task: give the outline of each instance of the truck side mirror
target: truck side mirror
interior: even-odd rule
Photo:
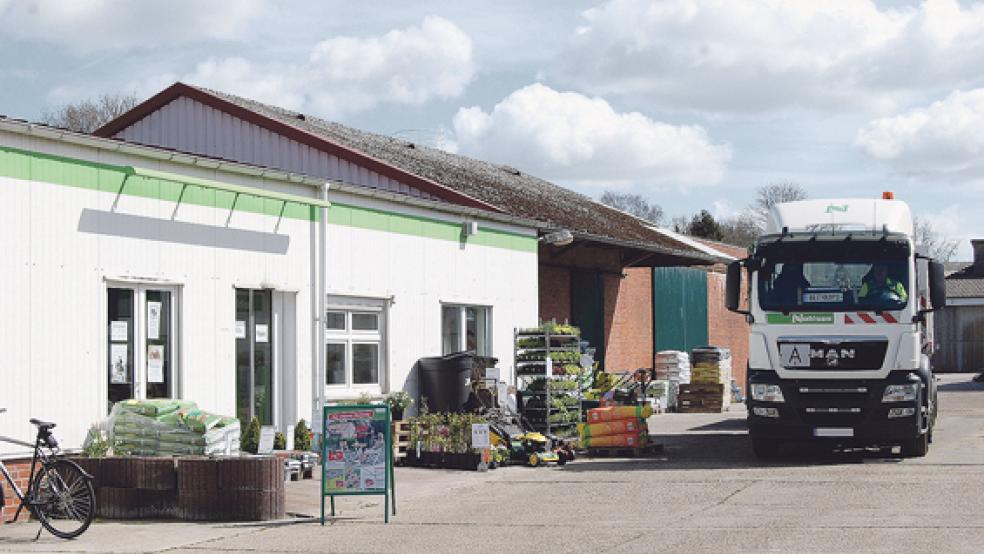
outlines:
[[[733,312],[738,312],[740,307],[742,263],[740,261],[730,262],[727,269],[726,284],[726,308]]]
[[[929,275],[930,301],[933,309],[940,309],[946,307],[946,289],[944,265],[937,261],[929,261]]]

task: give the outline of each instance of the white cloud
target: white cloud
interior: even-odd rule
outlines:
[[[470,38],[453,23],[440,17],[426,17],[420,25],[392,31],[376,38],[336,37],[317,43],[304,63],[268,65],[255,63],[240,57],[207,60],[199,64],[194,72],[183,78],[189,82],[275,104],[292,109],[311,109],[328,118],[369,109],[383,102],[419,105],[436,98],[451,98],[462,94],[475,72]]]
[[[457,152],[520,167],[538,176],[570,183],[608,188],[641,184],[664,185],[697,185],[716,184],[721,180],[731,156],[731,146],[713,142],[701,126],[671,125],[653,120],[637,112],[618,113],[604,100],[570,92],[559,92],[541,84],[533,84],[513,92],[487,112],[478,107],[461,108],[452,120]]]
[[[940,101],[893,116],[874,120],[858,131],[855,143],[873,158],[886,161],[899,172],[929,176],[968,179],[984,177],[984,88],[966,92],[956,91]]]
[[[139,47],[149,48],[198,41],[241,39],[250,24],[265,12],[266,0],[226,0],[219,2],[204,2],[196,0],[170,0],[166,2],[117,0],[28,0],[0,2],[0,35],[25,40],[41,40],[59,43],[81,52]]]
[[[961,6],[957,0],[929,0],[921,5],[895,9],[879,8],[872,0],[829,0],[808,2],[781,0],[670,0],[659,2],[640,0],[611,0],[582,14],[586,24],[577,30],[567,53],[550,74],[589,92],[607,95],[623,94],[669,106],[719,111],[760,111],[793,106],[890,111],[922,92],[965,86],[984,72],[984,5]]]

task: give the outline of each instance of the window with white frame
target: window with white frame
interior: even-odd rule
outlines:
[[[442,350],[445,355],[456,352],[465,351],[472,351],[481,356],[492,357],[491,307],[481,306],[443,304],[442,309]]]
[[[384,323],[384,313],[381,307],[369,306],[339,306],[326,309],[325,329],[326,351],[325,383],[328,388],[377,388],[382,384],[383,359],[385,342]]]

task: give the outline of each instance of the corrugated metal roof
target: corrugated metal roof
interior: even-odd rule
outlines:
[[[580,234],[618,242],[638,244],[637,248],[684,258],[683,263],[705,263],[721,260],[705,250],[652,229],[648,223],[602,204],[588,197],[507,166],[495,164],[412,143],[404,140],[359,130],[336,123],[230,94],[178,83],[170,88],[186,91],[192,89],[201,95],[210,97],[237,110],[240,116],[255,114],[249,121],[261,125],[273,123],[295,129],[326,141],[326,145],[341,146],[343,151],[353,151],[486,204],[511,215],[543,222],[545,226],[567,229]],[[130,114],[126,114],[96,132],[100,136],[112,135],[146,114],[148,107],[137,106]]]
[[[975,298],[984,297],[984,272],[978,270],[972,263],[967,262],[962,269],[951,274],[946,277],[946,292],[948,298]]]

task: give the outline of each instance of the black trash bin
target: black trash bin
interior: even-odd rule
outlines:
[[[418,360],[418,383],[419,393],[418,406],[422,406],[425,399],[430,412],[463,412],[470,392],[467,383],[475,361],[475,355],[470,352],[460,352],[438,357],[422,358]]]

